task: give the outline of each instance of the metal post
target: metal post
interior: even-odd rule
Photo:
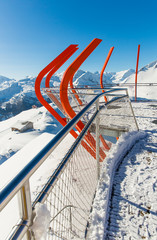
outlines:
[[[76,104],[79,110],[81,111],[81,107],[80,106],[71,92],[68,90],[69,93],[72,98]],[[75,94],[74,93],[74,95],[75,95]]]
[[[130,99],[128,93],[128,90],[126,90],[127,95],[128,95],[128,99],[129,103],[132,113],[136,126],[138,131],[139,131],[139,129],[136,119],[133,109]]]
[[[97,168],[97,180],[99,180],[100,174],[100,162],[99,158],[100,159],[99,155],[100,147],[100,136],[99,138],[100,134],[100,128],[99,130],[100,121],[100,113],[98,113],[96,119],[96,152]],[[99,111],[99,98],[96,102],[96,111]]]
[[[70,231],[72,231],[72,216],[71,205],[69,209],[70,209]]]
[[[20,191],[19,194],[19,207],[21,218],[24,220],[28,220],[29,222],[29,227],[32,223],[32,210],[31,197],[30,190],[29,179],[23,186]],[[27,231],[27,233],[25,235],[25,239],[30,240],[31,240],[31,235],[29,231]]]

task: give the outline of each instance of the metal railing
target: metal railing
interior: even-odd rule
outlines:
[[[109,123],[111,124],[116,115],[115,111],[121,109],[128,111],[129,108],[130,113],[118,112],[119,119],[125,118],[132,119],[130,125],[131,127],[134,122],[134,129],[138,128],[131,104],[126,89],[113,89],[97,95],[53,138],[22,170],[1,190],[1,203],[0,210],[2,211],[6,206],[17,194],[19,195],[20,215],[21,218],[9,235],[8,239],[20,239],[24,238],[29,239],[35,239],[35,235],[33,231],[34,220],[33,217],[33,212],[37,203],[44,203],[50,213],[50,223],[46,233],[46,239],[81,239],[85,238],[88,227],[89,215],[93,200],[100,171],[101,152],[104,151],[103,147],[100,141],[100,126],[104,124],[105,119],[110,118]],[[31,200],[30,178],[54,150],[58,146],[71,130],[75,128],[76,124],[86,116],[86,124],[85,126],[67,153],[42,189],[37,195],[33,203]],[[114,97],[107,103],[103,102],[103,98],[108,95]],[[95,149],[91,148],[95,145],[90,145],[90,141],[95,141],[96,143]],[[92,138],[89,142],[89,131],[91,131]],[[120,91],[125,91],[125,94],[123,94],[115,94]],[[93,126],[95,130],[91,130]]]

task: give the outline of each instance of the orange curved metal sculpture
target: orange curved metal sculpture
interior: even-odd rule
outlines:
[[[70,81],[72,84],[72,80],[75,73],[79,68],[81,65],[94,50],[100,43],[102,40],[95,38],[84,50],[74,61],[67,69],[65,72],[60,85],[60,99],[65,112],[66,112],[71,119],[76,115],[69,102],[68,97],[68,85]],[[93,149],[96,150],[96,144],[95,140],[88,130],[88,133],[86,137],[86,140]],[[80,133],[84,127],[84,124],[80,120],[77,124],[76,128],[77,128]],[[106,156],[106,155],[102,149],[100,147],[100,155],[103,160]]]
[[[114,47],[111,47],[107,57],[103,66],[103,67],[101,71],[100,78],[100,82],[101,88],[104,88],[103,83],[103,74],[107,65],[111,55],[113,51]],[[107,100],[106,96],[104,96],[105,102],[107,102]],[[102,92],[105,92],[103,89]]]
[[[94,39],[85,49],[74,61],[67,69],[65,72],[61,82],[60,89],[60,99],[63,107],[65,111],[69,116],[71,118],[72,118],[76,115],[74,111],[71,107],[68,98],[68,85],[71,80],[72,82],[73,77],[75,73],[79,68],[81,65],[87,58],[95,48],[99,45],[102,40],[98,39]]]
[[[38,99],[41,103],[60,123],[64,126],[66,125],[66,121],[62,119],[62,118],[47,102],[43,97],[41,93],[40,88],[41,82],[45,75],[49,73],[52,70],[54,73],[54,68],[56,72],[67,60],[78,48],[77,49],[77,45],[70,45],[69,47],[65,49],[62,53],[49,64],[40,72],[36,79],[35,86],[35,92]]]
[[[69,58],[74,54],[77,49],[78,51],[78,48],[76,47],[73,49],[69,49],[69,53],[66,55],[65,56],[63,55],[61,60],[59,61],[58,62],[47,75],[45,81],[45,86],[46,88],[50,88],[50,80],[52,76],[61,66],[64,62],[68,60],[68,58]],[[59,108],[63,113],[64,113],[64,112],[63,108],[61,104],[52,92],[48,90],[46,90],[46,91],[48,95]]]
[[[47,79],[46,83],[46,87],[50,86],[49,85],[50,79],[53,74],[67,61],[78,48],[77,49],[77,45],[71,45],[66,49],[56,58],[41,71],[38,75],[36,79],[35,86],[35,92],[37,97],[40,102],[64,127],[67,124],[65,119],[62,118],[49,104],[42,96],[40,88],[41,82],[46,75],[47,74],[48,74],[46,79]],[[96,153],[92,150],[88,144],[83,141],[81,143],[84,148],[95,158],[96,158]],[[74,138],[78,138],[78,134],[73,130],[70,131],[70,132]]]

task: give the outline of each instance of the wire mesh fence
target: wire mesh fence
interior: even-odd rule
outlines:
[[[88,220],[89,215],[95,191],[97,182],[96,169],[96,160],[80,145],[77,149],[73,155],[69,160],[67,165],[64,170],[56,181],[54,186],[49,196],[46,201],[47,206],[51,214],[51,218],[49,230],[48,235],[48,239],[73,239],[77,238],[81,239],[85,237],[85,231],[87,226]]]
[[[88,220],[96,188],[97,182],[97,174],[96,147],[96,141],[95,137],[91,135],[87,128],[83,138],[79,135],[78,139],[79,143],[74,143],[63,159],[58,169],[57,178],[54,174],[51,178],[52,180],[55,179],[52,184],[51,180],[48,181],[47,188],[49,184],[50,190],[46,195],[46,199],[44,201],[50,213],[51,217],[49,228],[47,232],[47,239],[83,239],[85,236],[88,223]],[[45,192],[44,188],[40,193],[41,194]],[[38,202],[39,198],[38,197],[34,205]]]

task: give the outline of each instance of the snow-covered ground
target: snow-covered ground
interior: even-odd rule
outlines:
[[[23,147],[32,140],[42,134],[46,132],[55,135],[62,127],[52,116],[44,107],[39,107],[41,108],[27,110],[22,112],[19,114],[11,118],[4,121],[0,122],[0,143],[1,141],[0,148],[0,164],[1,164],[7,160],[8,158],[12,156]],[[30,121],[33,123],[33,129],[28,130],[28,131],[21,133],[17,131],[11,131],[11,128],[19,121],[23,122]]]
[[[134,132],[121,136],[118,142],[112,149],[108,157],[102,166],[101,175],[95,200],[93,206],[90,234],[88,239],[107,239],[111,240],[118,239],[127,239],[132,240],[137,239],[148,239],[157,240],[157,129],[157,103],[150,103],[133,103],[135,113],[140,129],[140,133]]]

